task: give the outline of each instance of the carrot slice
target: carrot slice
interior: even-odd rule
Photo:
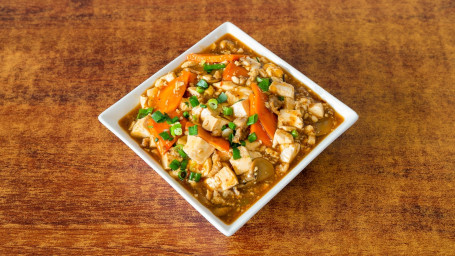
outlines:
[[[166,86],[160,89],[158,93],[157,99],[154,103],[155,109],[168,113],[177,109],[186,90],[189,83],[194,83],[196,79],[196,74],[184,70],[181,75],[173,80]]]
[[[270,110],[266,108],[265,103],[267,100],[267,95],[264,94],[261,90],[256,83],[251,83],[251,87],[253,91],[254,97],[254,103],[255,109],[258,115],[258,118],[269,137],[273,140],[275,132],[277,128],[277,118]]]
[[[231,77],[234,76],[242,76],[246,77],[248,76],[248,72],[245,68],[238,66],[231,62],[225,67],[225,68],[223,72],[223,80],[227,81],[231,81]]]
[[[224,55],[204,54],[190,54],[187,56],[187,60],[191,61],[200,62],[204,61],[208,63],[214,63],[226,61],[234,61],[240,59],[240,58],[246,56],[244,55],[238,55],[232,54]]]
[[[259,140],[261,140],[263,144],[269,147],[272,147],[272,142],[270,138],[262,126],[260,121],[258,119],[258,121],[250,126],[250,131],[251,133],[255,132]],[[249,97],[250,103],[250,114],[252,115],[257,114],[254,101],[254,97],[251,93]]]
[[[178,136],[174,136],[173,140],[169,141],[168,140],[164,140],[159,134],[166,131],[170,134],[170,129],[171,125],[170,125],[166,122],[158,123],[153,120],[154,119],[149,119],[148,122],[148,128],[152,135],[156,138],[158,138],[157,144],[157,148],[160,154],[163,156],[173,145],[182,135]],[[172,118],[176,116],[180,116],[175,112],[168,113],[168,115]],[[179,121],[182,125],[182,127],[185,127],[186,122],[186,118]]]
[[[215,137],[201,127],[201,125],[198,125],[198,136],[213,146],[217,149],[226,153],[229,153],[230,147],[230,146],[229,142],[220,137]],[[186,128],[187,130],[190,126],[194,126],[194,124],[190,122],[186,122]]]

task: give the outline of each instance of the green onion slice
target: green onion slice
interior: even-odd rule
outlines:
[[[189,159],[186,159],[182,160],[182,161],[180,166],[181,170],[185,170],[187,167],[189,161],[187,160]]]
[[[241,158],[240,151],[237,147],[234,147],[233,150],[233,159],[236,160]]]
[[[202,79],[195,85],[200,88],[207,89],[209,86],[206,80]]]
[[[228,127],[229,125],[229,129],[230,128],[233,130],[235,130],[236,126],[236,124],[232,122],[229,122]]]
[[[217,100],[219,103],[223,103],[227,101],[228,97],[227,96],[223,91],[218,97]]]
[[[184,112],[183,113],[183,117],[188,118],[189,118],[189,113],[190,112],[186,111]]]
[[[233,115],[233,108],[231,107],[223,107],[223,113],[225,116],[229,116]]]
[[[173,159],[169,166],[172,170],[176,170],[180,167],[180,163],[179,161],[174,159],[174,161]]]
[[[204,63],[203,67],[205,71],[209,73],[213,70],[221,69],[226,67],[226,65],[224,64],[210,64]]]
[[[192,180],[196,182],[199,182],[201,178],[201,173],[191,172],[190,171],[189,180]]]
[[[291,134],[294,138],[298,137],[299,134],[298,133],[296,130],[292,130],[291,133]]]
[[[251,133],[248,137],[248,141],[250,142],[253,142],[257,140],[257,136],[255,132]]]
[[[205,91],[205,89],[201,87],[197,87],[196,90],[199,94],[203,94]]]
[[[196,96],[191,96],[189,99],[189,101],[192,107],[195,107],[199,105],[199,102]]]
[[[207,103],[209,107],[215,110],[216,108],[217,110],[218,105],[218,101],[215,99],[211,99],[207,101],[209,102]]]
[[[137,119],[140,119],[144,117],[153,112],[153,107],[149,107],[151,108],[143,109],[139,109],[137,117]]]
[[[171,125],[170,131],[172,136],[177,136],[182,135],[183,131],[182,129],[182,125],[179,123],[175,123],[172,127]]]
[[[154,112],[151,116],[154,121],[158,123],[161,123],[165,121],[165,115],[159,111],[155,111],[157,112]]]
[[[180,170],[178,174],[179,179],[183,181],[185,178],[187,174],[188,173],[184,170]]]
[[[196,125],[192,126],[188,128],[189,132],[189,135],[198,135],[198,127],[199,126]]]
[[[258,114],[255,114],[253,115],[248,118],[247,125],[251,125],[257,122],[258,120]]]
[[[166,131],[163,132],[159,134],[162,139],[165,140],[172,141],[173,139],[173,137]]]
[[[262,91],[268,91],[269,89],[270,83],[270,79],[268,78],[261,78],[257,77],[258,87],[261,88]]]

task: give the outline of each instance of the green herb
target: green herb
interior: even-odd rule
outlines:
[[[233,108],[231,107],[223,107],[223,114],[227,116],[229,116],[233,115]]]
[[[178,120],[179,122],[179,117],[177,116],[173,118],[171,118],[168,116],[167,115],[166,121],[168,124],[172,124],[177,122]]]
[[[148,126],[148,128],[154,128],[154,126]]]
[[[189,118],[189,113],[190,112],[186,111],[184,112],[183,113],[183,117],[188,118]]]
[[[294,138],[298,137],[299,134],[298,133],[296,130],[292,130],[291,133],[291,134]]]
[[[246,144],[245,140],[241,140],[243,141],[240,141],[241,146],[246,146]]]
[[[261,63],[258,57],[256,57],[256,60],[260,63]]]
[[[196,90],[199,94],[203,94],[205,91],[205,89],[201,87],[197,87]]]
[[[185,170],[187,167],[189,161],[186,159],[182,160],[182,161],[180,166],[181,170]]]
[[[215,110],[216,108],[217,110],[218,105],[218,101],[215,99],[211,99],[207,101],[209,102],[207,103],[209,107]]]
[[[261,78],[257,77],[258,87],[261,88],[262,91],[268,91],[269,89],[270,83],[270,79],[268,78]]]
[[[183,131],[182,129],[182,125],[179,123],[177,123],[172,126],[171,125],[170,131],[172,136],[177,136],[182,135]]]
[[[229,125],[229,129],[230,128],[233,130],[235,130],[236,126],[236,124],[232,122],[229,122],[228,127]]]
[[[219,103],[223,103],[227,101],[228,97],[227,96],[223,91],[218,97],[217,100]]]
[[[187,174],[187,172],[183,170],[180,170],[178,174],[179,179],[183,181],[185,178]]]
[[[282,77],[283,82],[285,82],[285,74],[283,74]]]
[[[203,108],[207,108],[207,105],[203,104],[200,104],[200,107]]]
[[[255,132],[251,133],[248,137],[248,141],[250,142],[253,142],[257,140],[257,136]]]
[[[204,65],[203,66],[205,71],[209,73],[213,70],[215,70],[225,68],[226,65],[224,64],[210,64],[204,63]]]
[[[223,132],[227,127],[228,129],[228,124],[227,126],[226,124],[222,126],[221,129]]]
[[[192,107],[195,107],[199,105],[199,102],[196,96],[191,96],[189,99],[189,101]]]
[[[173,138],[167,131],[163,131],[165,132],[161,132],[159,135],[163,138],[161,139],[171,141],[173,140]]]
[[[153,107],[149,107],[151,108],[143,109],[139,109],[137,117],[137,119],[140,119],[144,117],[153,112]]]
[[[154,141],[157,142],[160,140],[157,138],[155,138]]]
[[[201,173],[191,172],[190,171],[189,180],[192,180],[196,182],[199,182],[201,178]]]
[[[196,115],[192,115],[193,122],[194,120],[195,122],[198,121],[198,116]]]
[[[240,151],[237,147],[234,147],[233,150],[233,159],[236,160],[241,158]]]
[[[257,122],[258,120],[258,114],[253,114],[255,115],[250,116],[247,121],[247,125],[251,125]]]
[[[169,166],[172,170],[176,170],[180,167],[180,163],[179,161],[174,159],[169,165]]]
[[[234,135],[232,132],[228,137],[228,140],[231,144],[234,136]]]
[[[158,111],[154,112],[151,116],[154,121],[158,123],[161,123],[165,121],[165,115],[160,112],[161,111]]]
[[[284,97],[280,95],[279,94],[278,98],[280,101],[284,101]]]
[[[209,86],[206,80],[202,79],[195,85],[198,87],[203,89],[207,89]]]
[[[190,102],[186,101],[184,102],[186,106],[189,106],[189,103]]]
[[[192,126],[188,128],[189,132],[189,135],[198,135],[198,127],[199,126],[196,125]]]

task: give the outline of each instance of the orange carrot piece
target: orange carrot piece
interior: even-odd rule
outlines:
[[[240,58],[246,56],[244,55],[238,55],[232,54],[224,55],[204,54],[190,54],[187,56],[187,60],[191,61],[200,62],[204,61],[208,63],[216,63],[226,61],[234,61],[240,59]]]
[[[219,150],[229,154],[230,146],[229,142],[220,137],[215,137],[201,127],[201,125],[198,125],[198,136]],[[190,126],[194,126],[194,124],[190,122],[186,122],[186,128],[187,130]]]
[[[248,76],[248,72],[245,68],[238,66],[231,62],[225,67],[225,68],[223,72],[223,80],[227,81],[231,81],[231,77],[234,76],[242,76],[246,77]]]
[[[264,94],[261,90],[256,83],[251,83],[251,87],[253,91],[254,97],[254,103],[255,109],[258,115],[258,118],[269,137],[273,140],[275,132],[277,128],[277,118],[270,110],[266,108],[265,103],[267,100],[267,95]]]
[[[189,83],[194,83],[196,79],[196,74],[187,71],[183,71],[181,76],[178,77],[173,80],[166,86],[160,89],[158,93],[157,99],[154,103],[155,109],[164,112],[168,113],[175,110],[179,105]]]
[[[158,138],[157,146],[159,153],[163,156],[173,145],[182,135],[178,136],[174,136],[173,140],[172,141],[164,140],[159,134],[166,131],[170,134],[170,128],[171,126],[166,122],[158,123],[153,120],[154,119],[149,119],[148,122],[148,128],[152,135],[156,138]],[[168,115],[172,118],[176,116],[180,116],[175,112],[168,113]],[[185,127],[186,122],[186,118],[179,121],[182,125],[182,127]]]
[[[258,139],[262,141],[263,144],[269,147],[272,147],[272,142],[270,138],[262,126],[260,121],[258,119],[258,121],[250,126],[250,133],[256,133]],[[254,97],[251,93],[249,97],[250,103],[250,114],[252,115],[257,114],[254,101]]]

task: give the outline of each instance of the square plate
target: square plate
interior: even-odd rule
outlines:
[[[176,58],[102,113],[98,117],[101,123],[116,135],[150,166],[199,212],[224,235],[229,236],[233,234],[240,228],[266,204],[291,181],[319,154],[338,137],[357,121],[358,116],[353,110],[330,94],[300,72],[263,46],[243,31],[236,26],[229,22],[225,22],[193,46]],[[140,95],[147,89],[152,86],[155,80],[180,66],[186,60],[186,56],[190,53],[198,53],[227,33],[232,35],[252,49],[258,54],[267,58],[284,69],[301,82],[311,89],[340,114],[345,119],[336,129],[329,134],[304,158],[291,170],[261,198],[231,224],[227,225],[217,217],[208,209],[203,205],[176,180],[169,175],[161,166],[161,165],[146,152],[140,146],[129,134],[121,128],[118,121],[138,105]]]

